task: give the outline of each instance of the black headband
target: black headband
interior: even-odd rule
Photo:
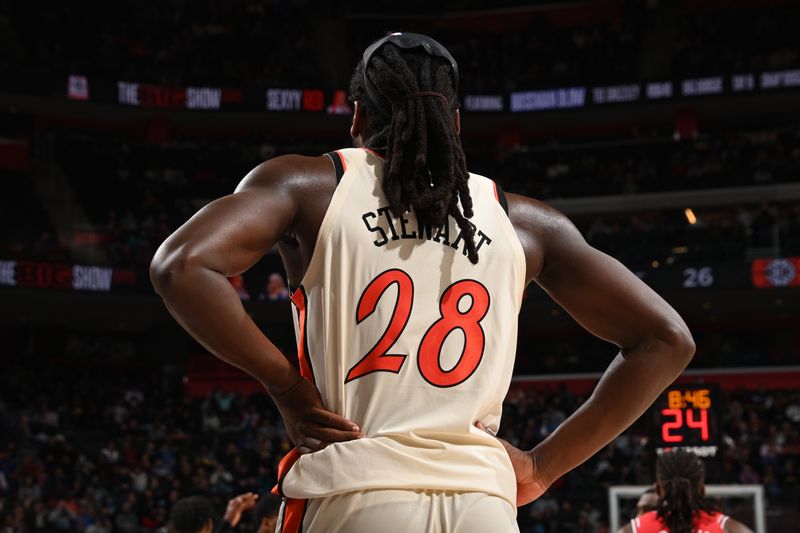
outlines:
[[[451,66],[454,86],[454,93],[448,104],[452,105],[455,101],[458,87],[459,75],[458,66],[455,60],[445,47],[435,40],[422,34],[397,32],[388,35],[372,44],[364,51],[362,59],[363,82],[367,95],[372,103],[385,115],[391,115],[391,102],[379,93],[377,89],[367,76],[367,68],[373,54],[386,43],[391,43],[403,49],[409,49],[421,46],[427,54],[447,60]]]

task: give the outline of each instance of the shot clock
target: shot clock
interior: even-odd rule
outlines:
[[[652,421],[651,441],[658,454],[671,449],[680,448],[693,452],[706,459],[713,459],[721,457],[720,446],[722,441],[718,418],[721,412],[720,399],[717,387],[713,385],[684,385],[676,384],[668,387],[655,403],[651,411]]]
[[[709,411],[712,405],[711,392],[709,388],[700,388],[692,389],[678,388],[667,391],[667,406],[661,410],[661,439],[664,444],[681,445],[697,444],[701,445],[709,443],[711,437],[709,426]]]

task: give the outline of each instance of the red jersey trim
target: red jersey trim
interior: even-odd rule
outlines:
[[[364,150],[376,156],[382,160],[386,160],[384,156],[369,148],[364,147],[363,150]]]
[[[300,370],[300,374],[315,384],[315,379],[308,349],[307,322],[307,318],[308,298],[302,283],[292,295],[290,299],[298,311],[298,336],[297,343],[298,359]]]
[[[300,533],[302,529],[302,524],[308,501],[287,498],[283,492],[282,485],[286,475],[299,458],[301,454],[297,448],[292,448],[281,460],[278,466],[278,481],[271,493],[286,498],[281,533]],[[308,298],[302,283],[292,295],[290,299],[298,312],[298,361],[300,368],[300,375],[314,383],[313,369],[308,355],[307,334],[307,320]]]
[[[724,532],[724,524],[728,517],[719,512],[709,513],[702,512],[694,518],[693,530],[698,529],[710,533],[719,533]],[[651,511],[635,518],[631,522],[633,533],[658,533],[662,531],[667,531],[666,527],[658,517],[657,511]]]
[[[278,467],[278,482],[272,490],[272,494],[285,497],[282,488],[283,481],[290,468],[296,463],[300,456],[300,452],[297,448],[293,448],[280,460]]]
[[[301,533],[302,531],[303,522],[308,506],[308,500],[302,500],[287,498],[284,505],[283,517],[281,531],[280,533]]]
[[[341,152],[337,150],[336,153],[338,156],[340,160],[342,165],[343,171],[346,171],[347,167],[347,164],[345,159]]]

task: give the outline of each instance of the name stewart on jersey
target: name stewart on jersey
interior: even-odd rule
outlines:
[[[454,219],[448,216],[447,220],[441,226],[433,226],[429,224],[420,225],[415,214],[410,212],[395,218],[388,205],[373,211],[366,212],[361,217],[367,229],[376,236],[373,244],[377,247],[382,247],[390,242],[402,239],[410,239],[434,241],[457,250],[461,247],[464,256],[468,255],[464,238]],[[470,223],[475,229],[475,239],[476,251],[480,251],[483,245],[489,246],[492,241],[490,237]]]

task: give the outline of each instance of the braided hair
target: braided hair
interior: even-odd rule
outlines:
[[[410,210],[414,210],[420,225],[446,225],[448,216],[452,216],[460,229],[470,263],[477,264],[478,257],[474,240],[475,226],[466,219],[473,217],[473,206],[468,187],[469,174],[467,170],[465,157],[455,125],[456,102],[451,67],[446,61],[417,49],[402,49],[388,42],[375,52],[367,65],[359,64],[350,82],[350,101],[357,101],[367,112],[367,123],[372,134],[364,143],[366,147],[386,150],[386,163],[382,184],[391,212],[398,217]],[[363,85],[363,71],[365,67],[371,84],[391,103],[391,116],[384,112],[370,100]],[[440,93],[443,97],[429,93]]]
[[[692,533],[694,521],[699,512],[713,513],[715,509],[705,498],[702,491],[705,475],[705,468],[700,458],[695,454],[681,450],[676,450],[671,452],[662,454],[657,461],[656,470],[657,479],[662,489],[657,506],[657,516],[669,529],[670,533]]]

